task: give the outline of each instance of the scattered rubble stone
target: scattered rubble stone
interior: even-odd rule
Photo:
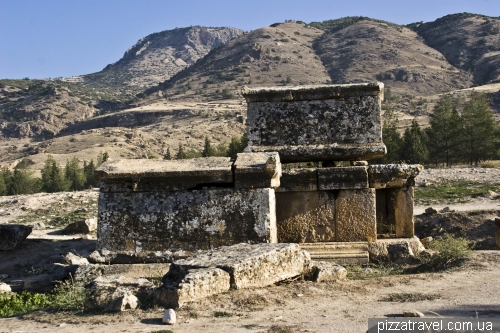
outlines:
[[[404,311],[403,314],[404,317],[425,317],[424,313],[421,312],[416,310],[413,310],[409,311]]]
[[[433,240],[433,237],[429,236],[429,237],[422,238],[421,241],[422,245],[427,249],[430,245]]]
[[[97,221],[94,217],[90,219],[85,219],[77,221],[68,225],[64,228],[62,232],[68,234],[88,234],[93,232],[96,231],[97,227]]]
[[[309,274],[310,280],[314,282],[335,281],[339,281],[347,279],[347,270],[343,267],[339,265],[330,262],[320,261],[312,261],[310,265],[311,266],[311,270]]]
[[[124,292],[124,294],[112,300],[107,307],[108,311],[113,312],[122,312],[128,310],[134,310],[138,307],[139,303],[139,301],[137,297],[133,295],[129,292]]]
[[[425,248],[417,237],[415,236],[411,238],[387,239],[380,239],[375,242],[368,242],[368,248],[370,261],[377,263],[387,263],[404,264],[413,262]]]
[[[137,279],[121,276],[108,278],[102,276],[97,278],[85,287],[89,294],[89,298],[87,299],[86,306],[92,308],[103,308],[111,311],[117,307],[117,299],[131,294],[139,299],[144,299],[150,295],[155,285],[146,279]],[[122,300],[120,304],[125,304]]]
[[[88,265],[89,263],[87,259],[85,258],[83,258],[70,252],[63,257],[66,263],[66,264],[71,265],[79,265],[77,266],[84,265]]]
[[[162,322],[165,324],[170,325],[174,325],[176,322],[176,314],[174,310],[172,309],[167,309],[165,313],[162,318]]]
[[[188,270],[186,275],[184,271],[170,271],[164,278],[164,283],[162,287],[158,288],[154,291],[154,296],[159,304],[168,308],[179,308],[188,302],[193,301],[230,290],[230,276],[227,272],[217,268],[202,268],[200,269],[192,269]]]
[[[1,282],[0,283],[0,293],[7,293],[12,291],[10,286],[8,284]]]
[[[18,224],[2,224],[0,227],[0,250],[7,251],[16,249],[20,247],[24,241],[32,231],[32,227]]]
[[[425,214],[432,215],[432,214],[436,214],[438,211],[435,209],[431,207],[429,207],[425,209]]]

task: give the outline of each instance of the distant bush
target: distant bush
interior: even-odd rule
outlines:
[[[434,255],[424,261],[424,263],[430,266],[437,268],[445,268],[457,263],[462,260],[466,258],[470,254],[471,250],[468,239],[463,238],[454,236],[449,234],[445,234],[444,237],[435,240],[430,244],[430,249],[436,251]]]
[[[480,162],[480,166],[483,168],[500,168],[500,160],[488,160]]]

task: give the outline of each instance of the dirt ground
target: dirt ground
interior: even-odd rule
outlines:
[[[416,216],[416,232],[420,237],[435,236],[448,232],[474,240],[476,250],[464,266],[447,272],[378,277],[350,280],[339,283],[314,283],[300,280],[260,289],[233,291],[190,304],[177,311],[178,323],[173,326],[166,326],[160,323],[165,309],[139,310],[118,314],[81,314],[38,311],[17,317],[0,319],[0,332],[169,332],[259,332],[263,333],[314,332],[366,332],[368,318],[401,316],[405,310],[418,310],[430,317],[462,317],[485,318],[500,317],[500,304],[497,299],[500,292],[500,251],[495,250],[493,223],[491,219],[500,215],[499,200],[476,198],[469,202],[476,210],[465,212],[461,211],[462,205],[448,205],[453,212]],[[21,250],[9,253],[0,253],[0,273],[15,276],[28,274],[30,269],[42,269],[51,260],[70,251],[83,254],[88,253],[95,247],[95,236],[63,235],[58,232],[70,218],[96,216],[97,191],[84,191],[26,196],[0,197],[0,223],[20,223],[32,225],[36,228]],[[445,173],[438,171],[425,173],[425,178],[427,182],[446,181],[443,175],[478,177],[477,181],[496,179],[494,174],[478,172],[458,171]]]
[[[122,314],[78,315],[63,313],[56,314],[39,311],[19,317],[0,319],[0,332],[160,332],[167,329],[176,332],[360,332],[366,332],[368,318],[381,318],[401,316],[404,310],[419,310],[429,317],[500,318],[500,306],[497,297],[500,292],[500,251],[475,251],[469,261],[461,268],[443,273],[391,276],[361,280],[350,280],[340,283],[318,283],[298,281],[261,289],[233,291],[194,303],[177,311],[178,323],[173,326],[161,325],[162,309],[147,311],[138,310]],[[389,297],[401,300],[397,302],[384,301]]]

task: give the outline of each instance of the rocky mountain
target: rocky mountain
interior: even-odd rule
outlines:
[[[119,94],[130,96],[160,82],[167,80],[183,69],[194,64],[212,50],[217,48],[232,39],[241,35],[243,31],[239,29],[227,27],[217,28],[195,26],[186,28],[180,28],[154,33],[143,38],[127,50],[122,58],[115,63],[109,65],[99,72],[82,76],[81,80],[84,85],[95,87],[113,87],[118,90]]]
[[[206,135],[216,144],[228,144],[232,137],[241,135],[244,130],[245,103],[239,94],[243,86],[271,86],[382,81],[387,86],[385,107],[391,104],[398,113],[401,126],[408,126],[415,116],[424,125],[439,93],[454,92],[456,97],[467,98],[472,87],[492,96],[494,110],[500,110],[500,93],[497,86],[500,79],[500,19],[475,14],[454,14],[426,23],[420,22],[404,26],[365,17],[350,17],[307,24],[299,21],[286,21],[245,33],[239,29],[194,27],[171,30],[153,34],[142,39],[129,49],[121,59],[97,73],[58,80],[0,80],[0,160],[4,162],[30,155],[39,163],[43,162],[45,154],[37,160],[34,156],[38,151],[64,156],[86,152],[89,157],[104,149],[113,157],[160,157],[169,148],[173,155],[180,143],[192,151],[201,151]]]
[[[222,47],[211,52],[197,63],[176,75],[171,79],[146,91],[146,95],[161,91],[166,93],[170,99],[177,100],[189,98],[208,99],[232,98],[238,95],[241,87],[245,85],[250,86],[294,85],[303,84],[323,84],[328,83],[330,79],[321,61],[312,48],[313,41],[321,35],[323,31],[299,22],[287,22],[251,31],[230,41]]]
[[[325,32],[314,44],[314,49],[321,59],[331,77],[332,82],[343,83],[350,83],[376,81],[381,81],[396,93],[422,96],[435,94],[468,87],[472,84],[472,78],[470,74],[451,65],[440,52],[426,45],[418,34],[407,27],[394,25],[368,19],[362,19],[340,30],[327,28]]]
[[[461,14],[447,15],[432,22],[424,23],[416,23],[408,26],[417,32],[424,40],[427,45],[442,53],[446,58],[449,63],[456,67],[473,74],[474,82],[476,85],[480,85],[489,83],[500,82],[500,18],[474,14],[463,13]]]

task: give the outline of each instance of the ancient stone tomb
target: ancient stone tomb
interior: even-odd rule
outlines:
[[[422,168],[418,165],[368,165],[367,160],[383,156],[387,151],[382,141],[381,118],[381,101],[383,97],[383,83],[368,84],[336,85],[251,89],[244,89],[243,94],[248,103],[247,119],[249,143],[244,153],[238,154],[235,161],[221,157],[168,161],[142,160],[119,160],[105,163],[95,173],[101,184],[99,206],[98,249],[109,261],[124,262],[166,260],[186,256],[196,251],[240,243],[300,243],[312,245],[311,250],[327,247],[340,249],[346,241],[354,248],[364,249],[368,243],[377,241],[377,224],[393,226],[389,233],[394,237],[413,237],[413,181]]]

